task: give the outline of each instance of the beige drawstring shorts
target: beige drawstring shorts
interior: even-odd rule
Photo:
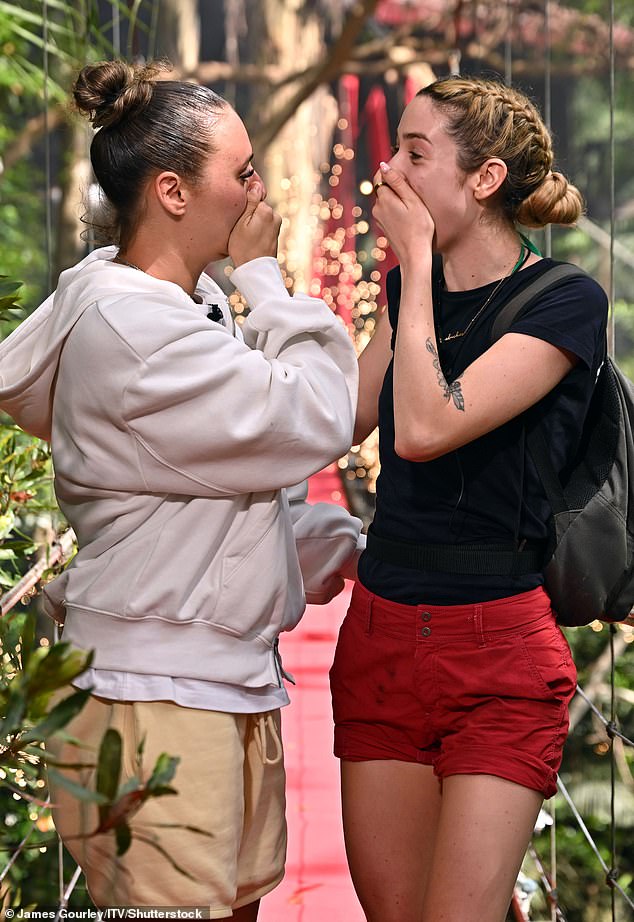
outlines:
[[[117,729],[122,736],[123,748],[121,784],[138,772],[137,753],[143,737],[142,773],[148,778],[160,753],[181,757],[172,784],[179,794],[150,798],[131,820],[132,845],[119,859],[113,833],[91,836],[98,824],[97,806],[76,799],[62,786],[51,784],[54,823],[65,845],[85,873],[88,890],[96,906],[205,907],[212,919],[230,916],[233,910],[255,901],[275,887],[283,877],[286,850],[285,785],[279,710],[255,715],[232,714],[182,707],[170,702],[114,702],[92,696],[66,730],[90,748],[79,748],[69,743],[48,745],[53,753],[68,763],[94,763],[102,737],[108,726]],[[87,767],[79,770],[63,769],[68,778],[89,787],[94,785],[95,769]],[[195,826],[209,835],[194,832]]]

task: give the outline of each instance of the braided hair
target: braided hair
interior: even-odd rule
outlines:
[[[444,116],[446,130],[456,145],[458,166],[466,173],[473,172],[488,158],[499,158],[505,162],[508,173],[499,193],[502,209],[509,219],[525,226],[539,228],[551,224],[573,224],[583,211],[583,200],[579,190],[560,173],[552,170],[554,158],[551,136],[534,105],[519,91],[493,80],[451,76],[436,81],[419,91],[418,96],[428,97]]]

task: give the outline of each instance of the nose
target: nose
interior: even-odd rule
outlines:
[[[393,153],[387,162],[390,167],[394,167],[398,168],[402,156],[401,147],[397,149],[393,149]],[[405,151],[402,152],[405,153]]]

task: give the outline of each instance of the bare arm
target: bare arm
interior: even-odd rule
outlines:
[[[424,306],[414,294],[418,287],[414,284],[412,293],[405,274],[400,308],[394,366],[395,449],[400,456],[413,461],[431,460],[459,447],[502,425],[540,400],[571,370],[577,360],[575,356],[544,341],[528,335],[508,333],[468,367],[460,378],[448,385],[440,367],[432,322],[427,320]]]
[[[400,456],[413,461],[431,460],[459,447],[500,426],[540,400],[571,370],[577,360],[572,354],[536,338],[521,334],[508,333],[468,367],[460,378],[450,384],[445,379],[440,366],[434,327],[431,282],[431,240],[433,225],[424,204],[400,173],[389,169],[383,178],[389,189],[382,189],[374,213],[400,257],[402,286],[394,360],[395,449]]]
[[[378,400],[384,377],[392,355],[391,346],[392,329],[389,320],[387,308],[383,308],[379,314],[376,327],[372,338],[359,357],[359,390],[353,444],[360,444],[378,425]]]

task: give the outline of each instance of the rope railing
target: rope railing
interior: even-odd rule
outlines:
[[[50,802],[48,799],[45,804],[39,807],[37,816],[32,822],[23,838],[11,855],[7,863],[0,873],[0,883],[2,883],[11,868],[15,863],[27,844],[36,827],[42,813],[48,806]]]
[[[634,909],[634,901],[618,882],[616,835],[616,763],[614,749],[614,741],[618,738],[623,744],[634,748],[634,743],[617,728],[615,682],[615,668],[614,639],[617,627],[611,623],[609,644],[610,654],[610,718],[607,719],[581,687],[577,684],[577,692],[586,702],[592,712],[604,725],[610,746],[610,852],[611,868],[607,865],[563,781],[558,777],[558,788],[566,801],[579,827],[599,862],[605,874],[605,882],[611,891],[612,921],[616,921],[616,893],[620,894],[631,908]]]
[[[4,616],[19,602],[33,591],[46,571],[57,564],[64,563],[73,553],[75,538],[74,532],[70,529],[56,537],[47,547],[46,550],[35,563],[12,588],[0,597],[0,616]]]
[[[565,915],[558,903],[558,892],[546,870],[532,842],[528,849],[528,853],[534,863],[548,900],[549,904],[553,910],[556,922],[568,922]]]
[[[616,827],[615,806],[614,757],[611,761],[611,830],[611,868],[604,860],[594,839],[564,782],[558,777],[558,789],[564,798],[576,822],[597,859],[605,875],[605,883],[611,889],[613,896],[618,892],[630,907],[634,910],[634,901],[618,882],[618,870],[616,866],[616,852],[615,835]],[[565,917],[558,903],[558,894],[532,842],[527,851],[534,863],[549,902],[555,913],[555,918],[561,922],[566,922]],[[611,742],[618,737],[624,744],[634,748],[634,743],[618,730],[613,712],[609,721],[601,712],[578,684],[577,693],[586,701],[593,713],[605,725],[607,735]],[[612,918],[616,918],[614,902],[613,901]],[[612,695],[612,709],[614,709],[614,696]],[[612,690],[614,687],[614,676],[612,675]]]
[[[558,782],[558,789],[563,796],[589,845],[591,849],[597,858],[605,874],[605,880],[607,885],[612,889],[619,892],[631,908],[634,909],[634,902],[627,892],[623,889],[616,878],[618,871],[615,867],[610,868],[602,857],[596,844],[577,808],[563,781],[559,777]]]
[[[601,722],[605,726],[607,735],[611,739],[618,737],[624,743],[629,746],[634,748],[634,741],[631,740],[620,731],[611,720],[607,719],[596,706],[591,699],[579,685],[577,685],[577,694],[581,696],[586,702],[593,713]]]
[[[55,917],[54,922],[59,922],[60,919],[64,917],[70,898],[81,875],[83,873],[81,867],[77,865],[68,885],[61,894]]]
[[[48,568],[67,559],[73,552],[75,536],[70,529],[54,539],[40,559],[29,569],[15,586],[0,598],[1,615],[6,614],[33,591]],[[615,824],[614,795],[612,791],[611,827],[612,831],[612,868],[605,862],[589,830],[563,781],[559,777],[558,788],[568,805],[573,816],[605,874],[605,881],[614,893],[618,892],[633,910],[634,901],[618,882],[614,850],[614,834]],[[625,745],[634,748],[634,742],[618,729],[616,722],[614,692],[612,696],[610,719],[606,718],[581,686],[577,685],[577,694],[585,701],[592,712],[603,725],[611,744],[617,737]],[[533,843],[527,851],[534,863],[557,922],[566,922],[566,918],[558,902],[557,888],[553,886]],[[68,886],[64,885],[63,877],[60,877],[60,894],[57,919],[61,917],[81,875],[81,868],[76,866]],[[38,815],[0,873],[0,884],[26,846],[37,824]],[[614,659],[611,664],[611,688],[614,689]],[[39,814],[51,804],[48,800],[39,809]],[[613,638],[615,627],[611,626],[611,642]]]

